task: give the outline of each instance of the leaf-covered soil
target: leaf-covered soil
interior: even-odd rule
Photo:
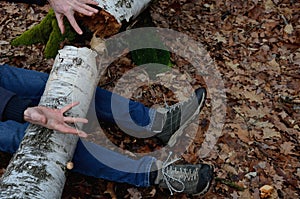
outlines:
[[[216,179],[204,198],[260,198],[260,188],[265,185],[271,185],[274,190],[269,198],[300,198],[300,192],[300,119],[300,2],[293,0],[262,0],[240,1],[228,0],[224,1],[186,0],[162,0],[153,2],[150,7],[151,17],[157,27],[169,28],[186,34],[203,44],[216,64],[223,78],[226,90],[227,108],[226,119],[222,134],[208,157],[200,160],[197,155],[205,136],[205,131],[210,122],[210,97],[199,118],[199,127],[189,126],[189,128],[199,128],[196,138],[183,155],[183,159],[187,163],[207,162],[214,165]],[[44,59],[43,54],[44,45],[40,44],[29,46],[13,47],[8,43],[15,37],[39,22],[46,14],[49,6],[42,7],[0,2],[2,8],[0,12],[0,63],[45,72],[49,72],[53,63],[52,59]],[[70,172],[68,176],[62,198],[200,198],[204,196],[194,197],[183,194],[176,194],[170,197],[168,190],[162,190],[156,187],[142,188],[137,188],[131,185],[116,183],[90,177]],[[115,126],[104,125],[103,129],[108,137],[118,145],[129,150],[147,151],[160,146],[153,140],[138,140],[126,135]],[[177,99],[167,88],[157,85],[140,87],[132,97],[148,106],[164,102],[175,103]],[[105,76],[100,83],[104,88],[112,90],[115,82],[125,72],[134,67],[129,55],[121,58],[110,66]],[[202,79],[194,76],[189,63],[172,54],[173,65],[190,78],[193,85],[205,85]],[[11,156],[0,152],[0,175],[4,172]],[[82,40],[80,45],[85,44],[86,40]]]

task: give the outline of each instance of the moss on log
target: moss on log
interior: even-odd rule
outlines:
[[[59,29],[55,15],[54,11],[51,8],[48,13],[42,21],[37,25],[24,32],[24,33],[13,40],[12,39],[11,45],[15,46],[22,45],[30,45],[39,43],[46,44],[45,51],[44,49],[44,54],[46,58],[53,58],[57,55],[58,51],[60,48],[60,43],[66,40],[71,41],[75,40],[76,34],[75,32],[70,25],[66,19],[64,23],[65,25],[65,34],[62,35]]]

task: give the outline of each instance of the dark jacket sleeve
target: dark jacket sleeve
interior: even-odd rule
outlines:
[[[9,2],[23,3],[32,4],[36,4],[42,6],[46,4],[47,0],[5,0]]]
[[[21,99],[14,93],[7,90],[1,87],[0,88],[0,121],[13,120],[19,122],[25,122],[24,119],[24,112],[26,109],[26,108],[30,106],[31,102],[31,100],[27,100]]]
[[[15,94],[1,87],[0,88],[0,121],[3,121],[3,116],[4,108],[5,110],[7,104],[12,97],[16,95]]]

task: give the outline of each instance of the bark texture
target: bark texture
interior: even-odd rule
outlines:
[[[128,21],[132,18],[134,18],[144,10],[150,2],[152,0],[96,0],[99,4],[98,6],[100,7],[115,17],[118,22],[120,23],[124,20]]]
[[[0,180],[0,198],[15,198],[19,199],[30,198],[49,198],[53,199],[61,197],[62,192],[66,178],[65,174],[67,162],[72,160],[73,155],[78,139],[76,135],[64,134],[36,125],[30,124],[26,131],[26,134],[17,151],[11,161],[5,173]],[[66,113],[75,117],[85,117],[94,93],[94,91],[99,80],[99,74],[100,72],[97,53],[87,48],[79,48],[68,46],[58,52],[54,65],[47,82],[45,90],[39,105],[55,108],[60,108],[74,101],[78,101],[81,103]],[[81,125],[75,125],[80,129]]]

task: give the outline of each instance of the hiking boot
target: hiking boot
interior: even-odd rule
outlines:
[[[174,146],[176,142],[178,137],[182,135],[183,131],[182,130],[187,126],[188,122],[198,116],[205,103],[206,96],[206,92],[205,88],[197,88],[188,100],[163,108],[157,109],[157,113],[156,120],[158,125],[159,121],[165,121],[163,125],[162,131],[154,135],[165,145]]]
[[[158,170],[156,179],[155,184],[157,184],[162,188],[168,188],[173,196],[173,192],[182,192],[187,194],[198,195],[202,195],[206,193],[209,189],[213,178],[213,167],[208,164],[199,164],[193,165],[189,164],[185,165],[175,165],[174,162],[180,159],[176,159],[173,161],[167,162],[170,156],[169,156],[167,160],[162,164],[162,168]]]

